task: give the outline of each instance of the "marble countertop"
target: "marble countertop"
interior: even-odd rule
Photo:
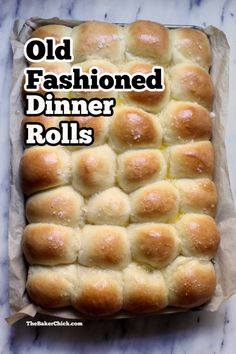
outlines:
[[[10,0],[6,1],[0,0],[0,73],[0,95],[1,99],[0,112],[0,159],[1,163],[0,176],[1,207],[0,212],[1,232],[0,265],[0,354],[19,353],[78,353],[101,354],[108,353],[117,354],[122,353],[131,354],[140,353],[157,354],[212,353],[235,354],[236,308],[236,295],[227,301],[217,313],[197,312],[147,317],[137,319],[93,321],[84,322],[83,327],[26,327],[25,318],[10,328],[3,319],[9,314],[8,301],[7,244],[7,228],[9,196],[9,148],[8,123],[9,99],[12,57],[10,48],[9,37],[15,19],[36,16],[47,18],[57,16],[61,18],[67,18],[84,20],[93,19],[114,22],[128,22],[138,19],[148,19],[167,24],[192,24],[206,26],[211,24],[220,28],[226,33],[231,49],[230,72],[230,112],[226,135],[228,159],[233,192],[236,198],[236,169],[234,161],[236,148],[236,125],[235,121],[236,101],[236,83],[233,79],[236,75],[236,0],[80,0],[76,1],[66,0]],[[36,319],[41,320],[46,318],[39,315]]]

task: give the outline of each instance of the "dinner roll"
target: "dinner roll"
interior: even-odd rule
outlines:
[[[185,256],[192,256],[201,258],[209,260],[213,258],[217,250],[220,240],[219,231],[215,222],[213,218],[207,215],[194,214],[188,213],[179,220],[175,226],[181,239],[182,247],[182,254]]]
[[[127,25],[126,47],[127,55],[128,59],[135,57],[138,57],[159,65],[167,66],[169,64],[171,57],[171,45],[169,35],[169,30],[165,27],[158,23],[149,21],[140,20]]]
[[[43,39],[47,37],[51,37],[55,38],[57,44],[60,42],[63,37],[70,37],[72,30],[72,28],[62,25],[58,25],[54,24],[52,25],[45,25],[40,27],[33,31],[30,37],[33,38],[38,38]]]
[[[162,275],[159,271],[149,270],[144,268],[139,265],[133,264],[132,263],[123,271],[124,287],[124,304],[123,306],[125,310],[135,313],[146,313],[159,311],[168,305],[168,291],[164,280]]]
[[[74,230],[71,228],[54,224],[39,223],[35,224],[27,225],[23,233],[23,242],[22,240],[23,251],[28,263],[33,264],[47,265],[51,266],[53,265],[73,263],[76,261],[77,257],[78,242]]]
[[[151,91],[147,90],[143,91],[127,91],[123,92],[123,96],[128,104],[137,106],[149,112],[153,113],[157,113],[162,110],[169,100],[170,94],[170,86],[167,73],[165,73],[164,78],[164,83],[165,87],[163,91]],[[152,73],[153,65],[145,62],[132,61],[125,65],[122,69],[123,72],[127,72],[132,75],[139,73],[148,74]]]
[[[30,64],[29,68],[40,69],[44,69],[45,73],[49,73],[60,74],[64,73],[69,74],[71,70],[71,65],[68,63],[60,61],[54,61],[50,62],[46,61],[41,61],[34,63]],[[43,95],[48,92],[49,92],[53,93],[56,98],[61,98],[68,97],[69,93],[68,91],[48,91],[44,89],[40,86],[39,90],[38,91],[34,91],[34,93],[37,93]],[[23,94],[32,93],[32,91],[28,91],[23,88]]]
[[[154,221],[157,222],[167,222],[175,218],[178,212],[179,204],[179,197],[178,192],[174,186],[170,182],[164,181],[160,181],[141,188],[134,192],[130,195],[131,205],[131,221],[136,222]]]
[[[76,265],[67,265],[65,266],[48,267],[40,266],[30,266],[26,286],[27,291],[29,296],[33,302],[45,308],[59,308],[71,305],[71,294],[73,289],[76,282]]]
[[[50,116],[40,115],[38,116],[25,116],[22,120],[22,129],[24,130],[26,122],[27,123],[38,123],[40,124],[46,129],[59,126],[59,121],[64,119],[54,116]]]
[[[79,267],[77,280],[75,283],[75,290],[72,296],[72,303],[75,308],[79,311],[87,315],[100,316],[105,315],[109,315],[118,312],[122,308],[123,300],[123,295],[122,276],[120,272],[112,270],[105,270],[90,268],[83,267]]]
[[[35,192],[70,183],[71,173],[71,158],[69,153],[62,148],[58,147],[42,146],[43,147],[36,146],[29,149],[25,150],[22,156],[20,163],[20,168],[21,182],[23,191],[27,196]]]
[[[169,148],[169,164],[170,168],[169,170],[171,178],[190,178],[205,177],[212,178],[213,174],[214,166],[214,152],[213,147],[211,142],[207,141],[202,141],[200,142],[192,143],[173,146]]]
[[[114,153],[110,147],[106,145],[85,149],[77,152],[73,152],[72,157],[72,170],[73,176],[72,183],[73,187],[84,195],[88,196],[108,188],[114,185],[115,181],[116,157]]]
[[[83,23],[73,28],[72,33],[73,45],[74,63],[81,62],[90,59],[94,59],[98,58],[103,59],[108,59],[115,63],[122,61],[124,57],[125,44],[124,39],[123,31],[122,27],[113,24],[102,22],[91,21],[89,22]]]
[[[80,244],[79,259],[79,263],[86,266],[95,266],[103,268],[107,268],[120,269],[124,268],[130,261],[130,251],[129,244],[127,236],[126,229],[121,227],[108,225],[86,225],[81,232]]]
[[[180,242],[178,238],[174,227],[166,224],[148,223],[132,225],[128,227],[128,233],[130,241],[131,247],[132,258],[136,261],[147,264],[155,268],[162,268],[166,266],[175,259],[180,252]]]
[[[146,184],[151,183],[158,180],[164,179],[166,175],[167,165],[162,153],[156,149],[144,149],[142,150],[132,150],[125,152],[118,157],[118,164],[117,175],[118,183],[123,190],[127,192],[131,192],[136,189]]]
[[[199,66],[195,64],[182,63],[177,65],[170,69],[169,74],[170,74],[172,98],[179,100],[185,100],[198,103],[198,104],[202,105],[209,110],[211,110],[213,101],[214,90],[211,78],[209,74],[203,69]]]
[[[125,226],[129,223],[130,205],[128,196],[117,187],[113,187],[105,190],[91,197],[88,202],[87,207],[87,222],[94,224],[105,224]]]
[[[193,179],[195,180],[187,179],[181,179],[176,181],[175,184],[180,194],[180,212],[187,213],[194,213],[207,214],[213,217],[215,216],[217,203],[217,194],[215,184],[210,180],[206,178],[202,178],[200,179]]]
[[[81,68],[79,69],[85,73],[89,73],[89,70],[95,67],[98,69],[98,74],[105,74],[110,73],[108,74],[118,73],[119,71],[117,67],[113,64],[107,60],[106,60],[92,59],[94,60],[89,60],[82,63],[74,64],[72,68],[72,69],[77,68]],[[100,90],[102,91],[72,91],[71,93],[72,97],[80,97],[84,98],[88,100],[93,98],[97,98],[101,99],[106,98],[117,98],[118,92],[113,90],[114,91],[104,91]]]
[[[179,28],[170,31],[170,35],[172,44],[172,49],[173,57],[172,59],[175,64],[183,62],[192,62],[197,64],[201,66],[207,71],[211,65],[212,61],[212,55],[209,41],[205,33],[202,31],[190,28]]]
[[[105,117],[101,116],[97,117],[89,116],[81,117],[83,116],[72,116],[66,118],[66,121],[73,122],[78,122],[80,128],[92,128],[93,130],[94,141],[92,145],[93,147],[96,146],[104,144],[107,138],[109,126],[110,120],[109,122],[110,117]],[[83,145],[74,146],[70,145],[66,147],[70,150],[75,150],[81,148],[87,148],[87,146],[81,146]]]
[[[109,144],[116,150],[121,152],[127,149],[136,148],[147,148],[158,147],[161,145],[162,137],[162,133],[160,124],[155,116],[135,107],[123,106],[116,108],[114,115],[111,119],[109,135]]]
[[[214,268],[212,263],[194,258],[178,257],[173,263],[168,266],[165,272],[165,278],[168,285],[169,291],[169,305],[179,307],[186,308],[190,308],[194,307],[199,306],[207,302],[212,296],[214,292],[216,285],[216,277]]]
[[[83,197],[70,186],[63,186],[47,191],[35,194],[26,200],[26,217],[29,223],[49,223],[62,224],[60,225],[75,227],[83,225],[84,221],[84,202]]]
[[[171,101],[167,106],[165,110],[161,113],[160,117],[160,121],[163,129],[163,143],[166,145],[171,145],[182,144],[193,141],[205,140],[209,140],[211,138],[212,130],[212,120],[208,111],[202,106],[196,103],[189,102],[185,101]]]

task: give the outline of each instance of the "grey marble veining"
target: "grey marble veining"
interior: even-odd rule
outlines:
[[[235,346],[236,318],[236,296],[230,299],[215,313],[197,312],[122,320],[89,321],[85,322],[83,327],[76,328],[70,327],[26,327],[25,319],[10,328],[3,319],[8,315],[7,237],[7,226],[9,195],[9,173],[10,169],[9,156],[10,150],[8,132],[9,93],[11,84],[11,66],[12,62],[9,37],[13,23],[16,18],[28,18],[32,16],[47,17],[57,16],[62,18],[103,20],[111,22],[129,22],[140,18],[153,20],[169,24],[194,24],[205,26],[212,24],[220,28],[226,32],[231,48],[230,77],[230,111],[226,137],[230,172],[234,195],[236,197],[236,171],[234,154],[236,150],[236,125],[235,121],[236,103],[236,85],[233,79],[236,75],[236,0],[145,0],[95,0],[67,1],[47,0],[0,0],[0,95],[1,99],[0,110],[0,178],[1,206],[0,211],[1,233],[0,262],[0,354],[17,353],[21,354],[42,353],[94,353],[98,354],[109,353],[116,354],[121,353],[132,354],[136,353],[187,354],[212,353],[219,354],[232,354],[236,352]],[[37,320],[46,318],[39,315]]]

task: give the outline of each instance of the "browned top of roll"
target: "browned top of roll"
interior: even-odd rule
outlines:
[[[166,266],[173,261],[175,257],[179,254],[180,250],[180,243],[177,236],[175,229],[170,225],[154,223],[146,223],[140,224],[130,225],[128,229],[128,234],[130,239],[131,245],[131,249],[133,258],[139,262],[148,264],[156,268],[162,268]]]
[[[198,179],[180,179],[175,182],[175,184],[180,193],[180,211],[186,213],[200,213],[207,214],[213,217],[215,216],[217,203],[217,194],[216,187],[213,181],[207,178],[202,178]]]
[[[76,238],[74,232],[74,230],[68,227],[52,224],[41,223],[35,224],[27,225],[23,233],[23,238],[22,242],[23,248],[24,253],[27,260],[30,264],[42,264],[46,265],[63,264],[67,264],[72,263],[76,260],[77,254]]]
[[[26,205],[26,216],[29,223],[37,223],[41,222],[46,223],[52,223],[75,227],[83,225],[84,208],[84,204],[83,197],[70,186],[64,186],[56,188],[46,191],[37,193],[32,196],[27,200]]]
[[[129,91],[122,94],[128,102],[148,111],[154,113],[158,113],[167,103],[169,99],[170,93],[170,86],[167,74],[166,72],[164,76],[164,81],[165,89],[162,91],[151,91],[147,90],[143,91]],[[139,73],[148,74],[152,73],[153,66],[152,64],[141,62],[136,61],[132,61],[127,64],[123,67],[124,72],[127,72],[132,75]]]
[[[168,65],[171,57],[171,52],[169,36],[169,30],[165,27],[158,23],[149,21],[140,20],[130,24],[127,29],[127,51],[136,56],[144,57],[146,59],[151,58],[153,62],[162,65]]]
[[[130,148],[158,147],[161,143],[162,135],[160,125],[156,117],[140,109],[132,107],[123,107],[121,108],[117,108],[111,122],[110,129],[110,142],[114,148],[120,151]]]
[[[124,309],[134,313],[147,313],[160,311],[162,309],[167,305],[167,298],[168,290],[162,275],[159,271],[149,271],[143,267],[139,265],[131,263],[124,271]]]
[[[72,33],[73,44],[74,52],[74,62],[80,62],[88,59],[97,58],[104,58],[109,59],[114,62],[119,62],[123,60],[125,47],[123,36],[123,32],[121,27],[113,24],[102,22],[90,21],[92,22],[87,22],[73,28]]]
[[[162,222],[168,222],[177,215],[178,209],[179,200],[177,191],[169,182],[165,181],[160,181],[141,188],[131,194],[131,219],[135,222],[151,221]]]
[[[194,214],[188,213],[181,218],[176,225],[179,235],[182,241],[182,254],[186,256],[193,256],[201,258],[210,260],[215,254],[219,245],[220,240],[220,236],[219,231],[215,222],[213,218],[207,215]]]
[[[99,145],[104,143],[107,137],[109,121],[108,118],[102,116],[96,117],[88,116],[84,117],[78,116],[70,116],[72,117],[67,117],[66,120],[73,122],[75,121],[79,123],[80,128],[92,128],[94,133],[94,142],[92,146],[94,146]]]
[[[78,280],[75,284],[77,286],[73,295],[73,304],[76,309],[85,314],[90,315],[99,316],[112,314],[119,311],[121,309],[123,301],[122,296],[122,278],[120,272],[95,269],[80,267],[78,273]]]
[[[25,124],[28,123],[39,123],[44,126],[45,130],[46,129],[53,127],[58,127],[59,123],[59,120],[64,119],[54,116],[50,116],[41,115],[37,116],[25,116],[22,121],[22,129],[24,129]]]
[[[117,176],[119,185],[126,191],[129,192],[134,190],[137,188],[154,181],[165,178],[166,172],[166,162],[163,155],[159,150],[151,149],[142,149],[138,150],[131,150],[119,155],[118,160],[118,165]]]
[[[188,308],[199,306],[206,302],[210,299],[214,292],[216,284],[216,277],[215,273],[214,268],[211,262],[202,261],[197,259],[192,258],[178,257],[166,270],[166,279],[168,283],[169,289],[169,304],[173,306]]]
[[[71,171],[70,155],[62,149],[58,147],[51,147],[47,146],[43,147],[37,147],[39,146],[25,150],[20,163],[20,170],[22,186],[23,190],[26,195],[29,195],[35,192],[57,186],[69,183]]]
[[[189,142],[191,141],[208,140],[211,138],[212,130],[212,120],[209,113],[205,108],[198,104],[186,101],[171,101],[163,112],[161,116],[161,121],[164,132],[163,133],[163,137],[164,143],[168,145],[172,145]]]
[[[173,49],[173,62],[176,63],[187,61],[190,61],[198,64],[204,68],[204,69],[208,70],[211,65],[212,61],[212,56],[210,44],[206,34],[199,30],[194,29],[190,28],[179,28],[170,31],[172,41]]]
[[[52,25],[48,25],[42,26],[33,31],[31,35],[31,38],[38,38],[43,39],[47,37],[51,37],[55,38],[57,44],[63,37],[69,37],[71,34],[72,29],[69,27],[62,25],[58,25],[54,24]]]
[[[214,169],[214,152],[212,144],[208,141],[203,141],[199,142],[173,146],[169,150],[170,176],[173,178],[186,178],[203,177],[207,177],[212,178]]]
[[[76,278],[76,268],[72,265],[65,266],[49,267],[36,266],[30,267],[27,281],[26,286],[27,291],[31,299],[37,304],[43,307],[48,308],[59,308],[69,306],[71,302],[71,294]]]
[[[170,69],[171,89],[172,93],[172,97],[177,100],[185,100],[198,103],[202,105],[209,110],[211,110],[213,101],[214,90],[211,78],[209,74],[203,69],[199,66],[194,64],[183,63],[177,65]]]

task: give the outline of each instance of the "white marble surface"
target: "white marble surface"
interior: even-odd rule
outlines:
[[[26,327],[25,319],[10,328],[3,319],[8,315],[7,235],[7,225],[9,194],[9,144],[8,129],[9,93],[11,81],[11,54],[9,40],[9,35],[15,18],[28,18],[32,16],[47,17],[57,16],[62,18],[83,19],[93,19],[118,22],[129,22],[140,18],[154,20],[168,24],[193,24],[205,26],[211,24],[220,28],[226,32],[231,47],[230,88],[230,110],[229,123],[227,129],[227,147],[231,179],[234,196],[236,196],[236,167],[234,162],[236,147],[236,84],[234,79],[236,75],[236,0],[230,0],[130,0],[85,0],[75,1],[67,0],[63,1],[51,0],[0,0],[0,95],[1,99],[0,110],[0,159],[1,163],[0,178],[1,207],[0,211],[1,233],[0,262],[0,354],[17,353],[89,353],[110,353],[114,354],[123,353],[131,354],[138,353],[184,354],[215,353],[232,354],[236,352],[235,346],[236,316],[236,297],[232,298],[223,305],[217,313],[196,312],[156,317],[149,317],[125,320],[84,322],[84,326],[76,328],[60,327],[49,328],[45,327]]]

